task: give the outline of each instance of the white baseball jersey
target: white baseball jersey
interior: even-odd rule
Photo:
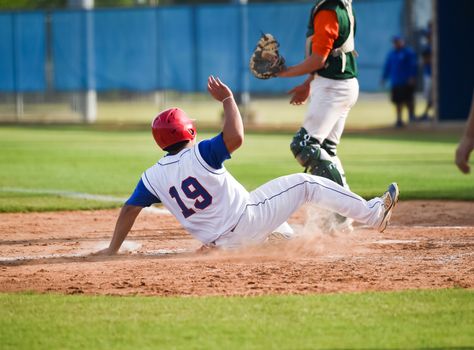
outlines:
[[[209,243],[214,241],[222,234],[230,231],[236,224],[243,211],[248,199],[249,193],[223,166],[218,169],[212,167],[202,156],[199,145],[195,145],[191,148],[187,148],[175,155],[168,155],[159,160],[156,164],[145,171],[141,178],[145,187],[161,201],[180,222],[186,230],[203,243]]]

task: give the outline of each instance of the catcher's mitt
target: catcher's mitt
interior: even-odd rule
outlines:
[[[270,34],[262,34],[252,55],[250,61],[250,70],[254,76],[260,79],[268,79],[276,76],[281,71],[284,69],[285,60],[278,52],[279,44],[277,40]]]

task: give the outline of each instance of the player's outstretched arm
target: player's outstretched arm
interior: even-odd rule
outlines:
[[[231,153],[237,149],[242,145],[244,138],[244,128],[240,112],[234,99],[233,94],[229,87],[222,82],[216,77],[210,76],[208,79],[208,91],[215,99],[223,103],[224,113],[223,138],[224,142],[229,153]]]
[[[116,224],[114,232],[112,239],[108,248],[102,250],[95,253],[94,255],[113,255],[117,253],[133,225],[138,215],[143,208],[138,206],[124,205],[122,208],[118,218]]]
[[[465,131],[456,151],[455,160],[456,164],[461,171],[466,174],[470,172],[470,167],[468,163],[471,153],[474,148],[474,93],[473,95],[471,105],[470,113],[468,117],[468,121],[466,122]]]

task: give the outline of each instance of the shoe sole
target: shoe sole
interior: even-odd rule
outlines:
[[[398,202],[399,196],[399,189],[397,183],[393,183],[388,187],[393,186],[395,189],[395,195],[393,199],[392,197],[392,203],[389,209],[387,209],[386,213],[379,228],[379,232],[381,233],[385,230],[388,225],[388,223],[390,220],[392,212]]]

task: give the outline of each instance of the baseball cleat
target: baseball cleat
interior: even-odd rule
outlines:
[[[272,243],[278,242],[281,241],[285,241],[290,240],[294,238],[294,236],[290,236],[282,233],[281,232],[277,232],[275,231],[268,235],[268,236],[265,242]]]
[[[398,201],[399,195],[399,189],[397,183],[393,183],[389,185],[388,189],[381,198],[383,202],[384,211],[382,220],[378,227],[378,232],[383,232],[386,228],[389,222],[391,217],[392,211]]]
[[[286,222],[285,222],[277,228],[267,237],[267,241],[270,242],[280,241],[285,240],[290,240],[295,238],[296,234],[292,227]]]

